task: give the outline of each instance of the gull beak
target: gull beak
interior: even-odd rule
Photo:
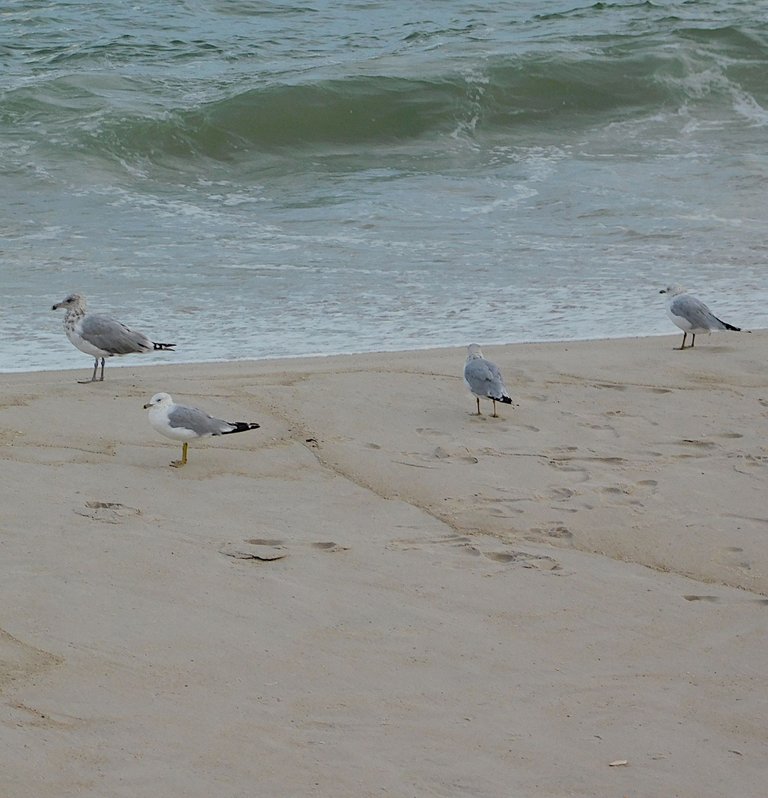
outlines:
[[[152,405],[151,403],[147,403],[143,405],[143,408],[146,409],[150,408]]]
[[[54,304],[51,309],[54,310],[55,310],[59,309],[60,305],[60,303],[56,303],[58,304]]]

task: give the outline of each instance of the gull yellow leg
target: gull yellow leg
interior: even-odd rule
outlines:
[[[183,444],[182,452],[182,456],[181,460],[172,461],[170,464],[173,467],[178,468],[183,466],[187,464],[187,459],[188,443],[185,441]]]

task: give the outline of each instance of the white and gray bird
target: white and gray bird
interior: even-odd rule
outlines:
[[[194,439],[242,432],[260,427],[259,423],[239,422],[229,422],[213,417],[201,409],[174,403],[172,398],[169,394],[162,392],[154,395],[143,407],[149,410],[148,416],[150,424],[156,431],[170,439],[183,442],[182,459],[169,463],[174,467],[183,467],[187,462],[188,442]]]
[[[464,369],[464,381],[471,393],[475,396],[477,404],[477,415],[482,415],[480,409],[480,398],[490,400],[493,404],[493,410],[492,417],[498,417],[496,410],[496,402],[511,404],[512,400],[504,385],[503,379],[500,370],[497,365],[484,358],[480,346],[476,344],[469,344],[468,353]]]
[[[741,328],[732,325],[723,321],[714,315],[708,307],[696,297],[690,294],[680,285],[671,285],[659,292],[668,295],[667,306],[667,313],[672,322],[682,330],[684,334],[680,350],[684,349],[688,333],[692,334],[690,348],[695,346],[695,334],[700,333],[722,330],[741,331]]]
[[[95,358],[94,369],[91,379],[80,381],[84,383],[95,382],[99,364],[101,360],[100,382],[104,379],[105,359],[116,355],[136,354],[156,350],[173,350],[176,344],[152,342],[146,335],[131,329],[108,315],[88,313],[85,297],[77,293],[73,293],[60,302],[53,305],[52,310],[65,309],[64,327],[67,336],[72,344],[81,351]]]

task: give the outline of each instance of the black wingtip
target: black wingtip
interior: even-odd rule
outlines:
[[[508,404],[512,404],[512,399],[509,397],[505,396],[501,398],[496,400],[502,403]]]
[[[159,343],[153,342],[154,350],[174,350],[176,343]]]
[[[234,428],[226,432],[220,434],[232,434],[260,428],[260,425],[257,423],[239,422],[229,422]]]
[[[716,321],[723,325],[726,330],[735,331],[742,331],[742,328],[737,327],[725,322],[721,319],[715,317]]]

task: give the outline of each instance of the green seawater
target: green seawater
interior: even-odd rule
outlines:
[[[221,2],[89,3],[73,2],[10,2],[0,9],[0,265],[6,306],[0,324],[0,370],[77,367],[89,364],[66,340],[50,305],[75,289],[87,296],[93,309],[105,310],[160,339],[179,341],[178,360],[210,360],[518,341],[672,333],[657,291],[670,282],[683,283],[740,327],[767,326],[765,189],[768,179],[768,26],[763,2],[411,2]]]

